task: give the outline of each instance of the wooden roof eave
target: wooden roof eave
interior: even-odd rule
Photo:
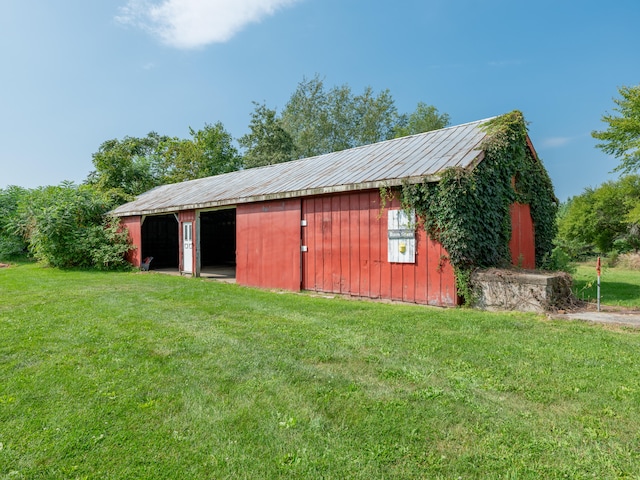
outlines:
[[[382,181],[376,181],[317,188],[261,195],[256,195],[238,198],[234,198],[217,201],[156,208],[133,210],[120,214],[119,217],[125,217],[149,215],[158,215],[174,213],[179,211],[212,209],[235,206],[245,204],[286,199],[307,197],[331,194],[377,189],[384,187],[395,187],[407,184],[415,184],[425,182],[435,182],[439,180],[439,175],[425,175],[419,176],[393,179],[389,179]]]

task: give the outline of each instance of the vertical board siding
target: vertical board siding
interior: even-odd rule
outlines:
[[[237,251],[236,256],[236,282],[242,285],[300,291],[301,273],[300,253],[301,245],[300,227],[301,217],[301,199],[279,200],[242,205],[238,205],[236,212]]]
[[[509,245],[513,265],[528,269],[535,269],[535,231],[530,211],[530,206],[526,204],[514,203],[510,208],[512,227],[511,239]]]
[[[141,216],[133,216],[129,217],[125,217],[121,218],[120,223],[122,227],[127,229],[129,239],[133,248],[127,252],[126,259],[135,267],[140,267],[142,262],[141,256],[142,248],[142,227]]]
[[[308,223],[303,229],[303,241],[309,250],[302,255],[303,279],[303,289],[373,298],[382,298],[415,303],[445,306],[453,306],[458,303],[453,269],[449,263],[446,252],[439,243],[431,240],[422,228],[416,234],[416,263],[392,263],[388,262],[387,214],[380,215],[380,195],[378,189],[364,192],[350,193],[304,199],[302,206],[302,218]],[[400,209],[400,203],[395,199],[387,208]]]

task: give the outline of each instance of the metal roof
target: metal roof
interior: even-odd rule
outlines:
[[[274,199],[298,197],[400,185],[404,182],[417,183],[424,180],[435,181],[446,168],[473,166],[482,159],[481,143],[487,133],[480,127],[490,119],[485,119],[474,122],[327,154],[263,167],[243,170],[179,183],[160,186],[138,196],[136,200],[118,207],[112,213],[119,216],[145,215],[175,212],[181,210],[214,208]]]

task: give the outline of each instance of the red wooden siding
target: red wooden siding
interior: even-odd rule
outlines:
[[[132,216],[130,217],[125,217],[121,218],[121,225],[128,230],[128,235],[133,247],[127,254],[127,261],[131,263],[135,267],[141,267],[142,235],[142,231],[141,216]]]
[[[457,304],[454,272],[441,245],[429,239],[424,229],[418,229],[416,236],[416,263],[389,263],[387,259],[387,218],[386,210],[380,217],[380,195],[378,189],[364,192],[340,194],[329,197],[316,197],[303,200],[303,218],[307,223],[307,227],[302,227],[303,243],[309,250],[303,254],[303,289],[374,298],[384,298],[424,304],[453,306]],[[395,200],[388,208],[395,209],[401,208]]]
[[[276,288],[296,291],[300,290],[301,280],[300,252],[301,246],[300,236],[301,208],[301,199],[285,200],[256,203],[237,206],[236,215],[236,280],[238,284],[267,288]]]
[[[512,227],[512,234],[509,246],[511,252],[512,264],[527,269],[535,269],[535,232],[530,210],[530,206],[525,204],[513,203],[510,208]]]

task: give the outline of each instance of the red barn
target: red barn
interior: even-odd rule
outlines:
[[[128,229],[134,246],[129,260],[138,267],[144,257],[153,256],[152,268],[170,268],[198,277],[204,269],[216,266],[234,267],[238,284],[295,291],[307,290],[445,306],[458,305],[454,271],[447,259],[447,252],[422,229],[415,229],[396,199],[382,206],[380,189],[435,180],[449,167],[474,168],[484,157],[482,143],[487,134],[481,127],[487,119],[466,124],[314,157],[158,187],[113,211]],[[512,239],[510,245],[513,262],[527,268],[535,268],[534,227],[528,205],[513,204],[512,209]],[[532,159],[537,158],[529,140]]]

